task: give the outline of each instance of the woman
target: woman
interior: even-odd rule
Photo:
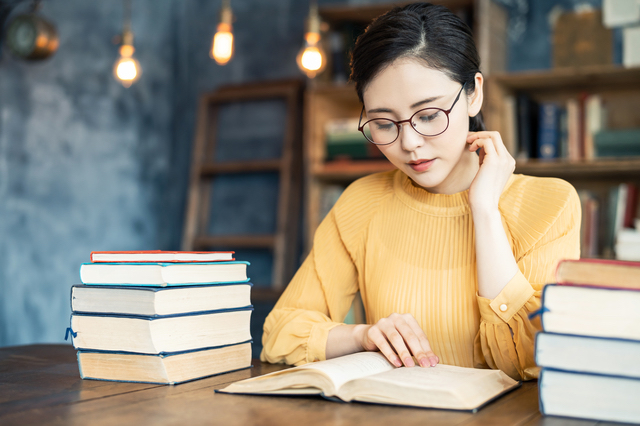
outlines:
[[[365,350],[380,350],[395,366],[434,366],[439,362],[467,367],[499,368],[517,380],[537,377],[532,344],[540,322],[528,316],[539,308],[543,284],[553,281],[554,268],[561,258],[579,258],[580,203],[573,187],[562,180],[513,175],[515,163],[497,132],[485,131],[478,115],[482,106],[484,80],[470,29],[458,17],[444,7],[421,3],[394,9],[374,21],[357,41],[352,58],[352,78],[363,107],[359,128],[398,169],[365,177],[350,185],[315,233],[313,249],[265,322],[262,360],[297,365]],[[355,294],[360,290],[368,324],[342,325]]]

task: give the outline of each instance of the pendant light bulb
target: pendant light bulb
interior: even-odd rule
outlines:
[[[124,87],[128,88],[140,78],[142,71],[140,64],[133,56],[135,49],[133,46],[133,34],[131,30],[131,22],[130,20],[131,6],[130,2],[125,2],[125,17],[124,28],[121,45],[119,51],[120,56],[114,65],[113,71],[115,77]]]
[[[219,65],[224,65],[228,63],[232,57],[234,52],[234,38],[232,26],[233,16],[230,4],[230,0],[224,0],[221,12],[220,22],[217,27],[217,30],[213,38],[212,45],[210,52],[210,57],[214,59]]]
[[[310,7],[310,9],[304,43],[297,56],[297,62],[298,66],[309,78],[313,78],[325,69],[326,65],[326,54],[321,46],[320,25],[320,19],[317,6],[314,2]]]

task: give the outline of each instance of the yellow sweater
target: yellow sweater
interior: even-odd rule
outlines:
[[[468,201],[468,191],[450,195],[433,194],[416,185],[403,173],[399,170],[367,176],[350,185],[316,231],[312,250],[265,321],[261,359],[273,363],[301,364],[325,359],[325,348],[329,330],[341,324],[349,310],[356,292],[360,291],[365,309],[367,323],[371,324],[393,313],[411,313],[425,332],[440,363],[468,367],[501,369],[515,379],[537,378],[538,370],[533,359],[534,337],[540,326],[538,318],[531,320],[527,316],[539,308],[541,291],[545,283],[553,282],[556,265],[561,258],[579,258],[580,203],[575,189],[564,180],[513,175],[504,190],[499,203],[504,228],[520,270],[495,299],[491,300],[478,296],[473,222]]]

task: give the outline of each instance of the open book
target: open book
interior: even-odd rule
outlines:
[[[397,368],[390,364],[382,354],[375,352],[361,352],[324,361],[307,364],[287,370],[280,371],[234,383],[219,392],[228,393],[282,395],[321,395],[330,399],[338,398],[344,401],[356,401],[385,404],[475,411],[491,400],[520,385],[500,370],[477,369],[460,367],[439,364],[435,367],[427,367]]]

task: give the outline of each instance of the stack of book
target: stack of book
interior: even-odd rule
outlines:
[[[536,336],[535,353],[536,362],[542,369],[539,380],[540,409],[543,414],[550,415],[608,421],[640,423],[640,324],[640,263],[610,260],[582,259],[560,261],[556,275],[557,284],[548,284],[543,291],[541,317],[543,331]]]
[[[71,324],[69,330],[74,346],[77,350],[81,378],[107,380],[173,384],[250,367],[251,355],[250,315],[253,309],[250,299],[251,284],[247,276],[247,262],[235,261],[232,252],[179,252],[147,251],[143,252],[92,252],[91,263],[82,264],[80,270],[81,285],[73,286],[71,292]]]

